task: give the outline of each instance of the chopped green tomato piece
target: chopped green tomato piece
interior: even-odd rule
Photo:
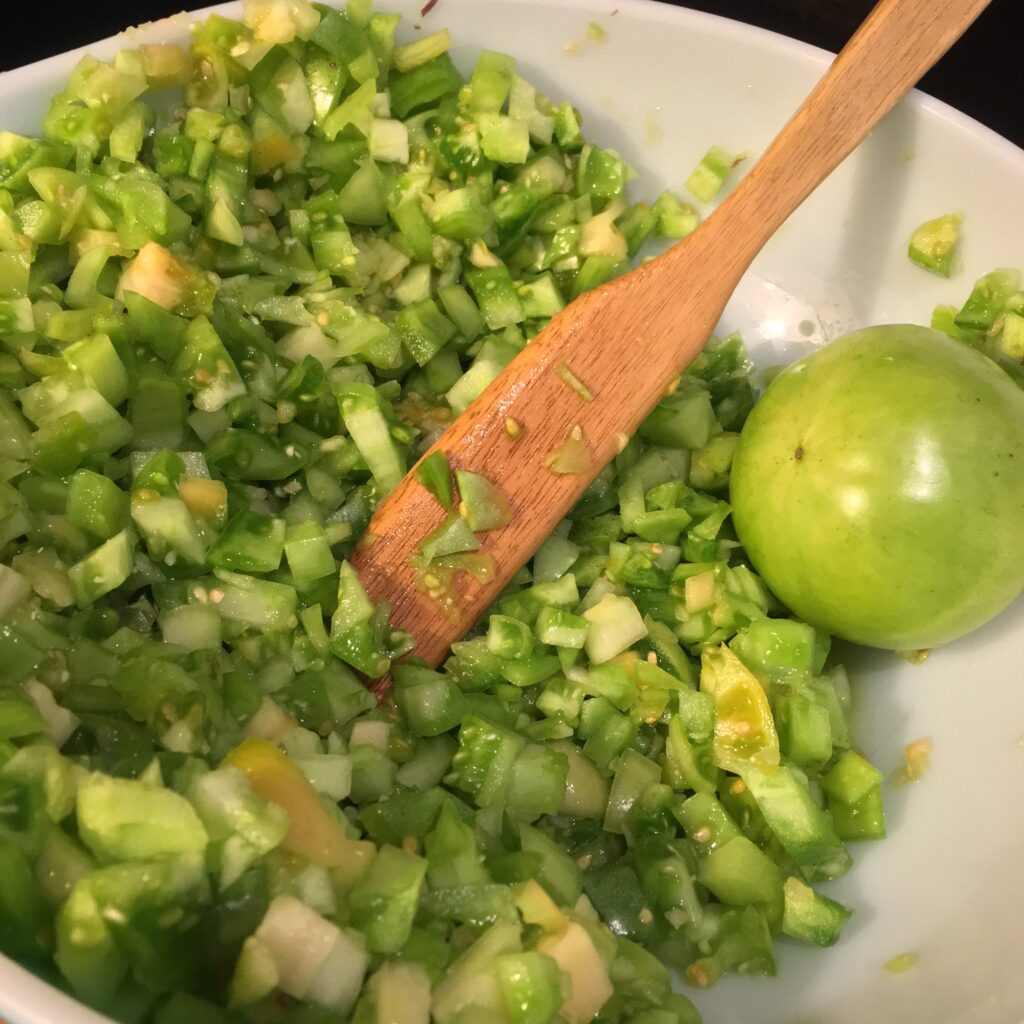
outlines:
[[[779,918],[783,911],[783,874],[769,857],[745,836],[739,835],[711,850],[701,861],[698,873],[698,880],[723,903],[733,906],[755,905],[764,909],[770,920]]]
[[[999,348],[1007,358],[1024,361],[1024,314],[1009,310],[1004,313],[1003,328],[999,338]]]
[[[844,841],[883,839],[886,833],[883,798],[880,785],[867,791],[856,803],[846,804],[834,798],[829,797],[829,807],[837,834]]]
[[[67,571],[74,591],[76,603],[81,609],[91,605],[99,598],[117,588],[128,579],[132,569],[133,544],[127,531],[121,531]]]
[[[395,69],[401,73],[408,72],[438,57],[447,51],[451,45],[451,38],[448,30],[443,30],[421,37],[411,43],[396,47],[392,54],[392,63]]]
[[[714,753],[715,765],[729,771],[741,772],[747,765],[767,766],[777,765],[780,758],[778,737],[765,692],[760,682],[729,649],[724,646],[720,648],[704,648],[700,680],[701,691],[710,695],[715,700]]]
[[[343,863],[349,854],[352,841],[345,836],[340,826],[324,807],[309,781],[293,762],[267,741],[250,737],[232,751],[225,762],[240,771],[248,778],[253,791],[259,796],[283,809],[288,817],[288,829],[282,842],[286,848],[326,867],[334,867]]]
[[[786,935],[822,946],[829,946],[838,941],[842,927],[851,915],[851,911],[839,903],[816,892],[796,877],[788,877],[784,885],[784,907],[782,929]]]
[[[451,511],[453,507],[454,494],[450,468],[446,455],[442,450],[438,449],[431,453],[417,464],[415,471],[417,478],[447,511]]]
[[[883,780],[883,774],[860,755],[853,750],[844,752],[828,773],[823,776],[821,782],[822,788],[830,798],[848,806],[855,805],[870,793],[880,787]]]
[[[181,855],[205,852],[208,836],[193,808],[185,798],[165,788],[140,781],[110,778],[97,773],[80,782],[76,799],[76,814],[82,839],[96,856],[105,860],[142,860],[161,855]]]
[[[685,183],[686,189],[701,202],[708,203],[719,193],[731,169],[740,160],[717,146],[713,146],[706,153]]]
[[[425,876],[427,864],[422,858],[390,846],[384,846],[375,858],[352,892],[350,898],[353,925],[361,930],[366,937],[368,948],[376,953],[393,953],[402,948],[408,938],[416,912],[421,884]]]
[[[394,668],[395,699],[413,734],[422,737],[438,736],[451,730],[461,722],[465,711],[461,690],[444,675],[409,665],[399,665]]]
[[[560,967],[554,959],[539,952],[524,952],[499,956],[494,960],[494,967],[508,1019],[513,1024],[547,1024],[558,1013],[563,1001]]]
[[[561,1009],[562,1017],[570,1024],[581,1024],[592,1019],[612,996],[614,990],[606,968],[587,930],[580,924],[574,921],[561,933],[545,936],[536,944],[537,951],[551,958],[569,978],[569,992],[563,1000]]]
[[[292,895],[278,895],[270,904],[259,926],[243,947],[233,982],[235,1004],[247,1003],[264,987],[257,979],[260,974],[266,975],[270,984],[262,994],[276,987],[286,994],[340,1014],[347,1014],[357,998],[369,961],[362,939],[356,932],[339,929]]]
[[[585,644],[586,653],[593,664],[601,664],[621,653],[647,635],[647,628],[634,602],[627,597],[608,593],[582,614],[589,623]]]
[[[967,331],[986,331],[993,327],[997,319],[1006,307],[1011,297],[1020,290],[1021,272],[1014,269],[999,269],[985,275],[976,282],[969,297],[955,317],[955,327]]]
[[[621,833],[626,832],[629,814],[637,802],[648,789],[659,781],[661,774],[661,766],[633,750],[626,749],[620,758],[611,786],[603,826],[606,831]]]
[[[915,229],[911,236],[908,247],[908,255],[911,261],[926,269],[946,277],[950,276],[962,216],[958,214],[948,214],[925,222]]]
[[[472,109],[479,111],[500,111],[510,92],[516,61],[510,56],[492,51],[482,51],[479,56],[469,84]]]
[[[327,532],[320,524],[308,521],[288,528],[284,536],[283,551],[293,577],[299,587],[334,574],[336,566]],[[271,560],[269,552],[264,552],[267,561]]]
[[[765,767],[748,764],[741,772],[743,780],[776,838],[809,879],[833,878],[845,872],[851,864],[851,859],[839,839],[828,813],[816,804],[802,778],[792,769],[785,766]]]
[[[0,838],[0,929],[0,950],[10,956],[36,958],[47,953],[48,912],[34,878],[30,861],[14,842],[6,838]]]
[[[459,511],[473,531],[484,531],[501,528],[508,525],[512,520],[513,513],[508,501],[499,488],[485,477],[479,474],[456,468],[455,474],[460,498]]]
[[[228,522],[220,536],[207,552],[206,561],[213,567],[240,572],[270,572],[278,568],[284,551],[286,528],[283,520],[259,515],[251,512],[241,512]]]

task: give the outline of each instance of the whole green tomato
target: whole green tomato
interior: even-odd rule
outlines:
[[[994,617],[1024,589],[1024,393],[1003,370],[982,354],[931,329],[910,325],[891,325],[862,329],[838,339],[779,373],[755,407],[741,434],[730,479],[735,528],[756,569],[776,595],[804,620],[850,641],[895,650],[928,648],[959,637]]]

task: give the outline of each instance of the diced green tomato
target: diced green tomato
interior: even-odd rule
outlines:
[[[672,395],[662,400],[641,424],[639,430],[640,436],[652,443],[672,447],[696,450],[707,444],[716,425],[710,394],[702,388],[681,388]]]
[[[382,490],[386,493],[392,490],[399,483],[405,472],[404,460],[393,438],[388,424],[376,398],[361,393],[346,395],[339,399],[342,416],[349,432]]]
[[[552,744],[553,748],[566,756],[568,767],[565,784],[565,791],[560,811],[574,817],[589,818],[600,818],[605,814],[609,801],[609,785],[607,779],[599,773],[593,764],[582,752],[578,746],[569,740],[560,740]]]
[[[584,144],[576,166],[576,183],[580,193],[606,199],[614,198],[623,192],[630,169],[619,156],[610,150],[604,150],[589,144]]]
[[[138,913],[140,918],[195,909],[205,884],[201,857],[192,852],[175,856],[111,865],[92,872],[78,881],[57,916],[55,961],[76,994],[94,1005],[109,1006],[130,967],[129,959],[114,940],[109,923],[132,923]],[[140,928],[138,933],[143,939],[147,929]]]
[[[59,827],[53,827],[47,834],[35,865],[35,878],[44,898],[51,908],[56,908],[64,903],[76,883],[96,868],[95,861],[78,842],[72,839]]]
[[[478,114],[477,121],[480,129],[481,147],[485,156],[496,162],[510,164],[522,164],[527,161],[530,149],[529,126],[526,121],[488,111],[483,111]]]
[[[515,58],[497,52],[484,50],[480,54],[470,80],[470,93],[472,110],[495,112],[502,108],[511,88],[515,67]]]
[[[376,1024],[421,1024],[428,1019],[431,989],[431,979],[426,966],[413,962],[389,961],[384,963],[370,980],[367,987],[376,1005]]]
[[[1024,360],[1024,315],[1014,311],[1008,310],[1004,313],[1003,328],[999,338],[999,348],[1009,359]]]
[[[926,269],[946,277],[950,276],[953,257],[958,238],[962,216],[958,214],[948,214],[925,222],[914,230],[908,243],[908,255],[911,261]]]
[[[442,521],[440,526],[425,537],[420,544],[420,554],[426,567],[453,556],[475,551],[480,547],[480,542],[464,518],[455,514],[451,514]]]
[[[455,323],[461,335],[468,341],[473,341],[484,331],[485,323],[475,303],[465,288],[455,283],[439,288],[438,295],[442,305],[449,318]]]
[[[536,950],[553,959],[560,969],[569,976],[570,990],[563,1000],[561,1011],[563,1018],[570,1024],[581,1024],[592,1019],[612,996],[614,991],[608,972],[587,930],[580,924],[574,921],[561,933],[544,937],[537,943]]]
[[[566,756],[542,744],[529,744],[522,750],[513,772],[507,796],[509,809],[513,814],[530,819],[542,814],[555,814],[565,801],[568,765]]]
[[[815,803],[805,782],[788,766],[757,766],[749,764],[740,770],[743,780],[779,842],[810,879],[833,878],[845,872],[853,862],[841,842],[829,814]]]
[[[730,644],[730,648],[755,672],[762,672],[773,682],[784,683],[791,680],[809,677],[821,668],[816,664],[817,638],[814,627],[789,619],[773,619],[763,618],[757,620],[744,630],[740,631]]]
[[[10,611],[26,600],[32,592],[32,586],[27,578],[17,571],[5,565],[0,565],[0,617],[6,617]]]
[[[487,326],[492,330],[498,330],[520,322],[526,317],[514,284],[506,267],[499,265],[492,267],[475,268],[466,272],[466,280],[475,298]]]
[[[713,146],[706,153],[685,183],[686,189],[700,201],[706,203],[711,201],[723,186],[730,171],[737,161],[736,158],[718,146]]]
[[[672,808],[673,812],[688,835],[695,843],[699,852],[706,854],[727,843],[740,834],[738,826],[714,795],[707,792],[700,792]]]
[[[245,386],[231,357],[211,323],[204,317],[196,317],[185,331],[184,344],[172,367],[175,376],[184,380],[192,392],[194,406],[203,411],[216,411],[224,406],[231,400],[245,394]]]
[[[516,954],[506,954],[495,958],[494,965],[506,1012],[512,1024],[547,1024],[558,1013],[563,1001],[560,969],[555,961],[550,957],[538,952],[525,952]]]
[[[655,202],[652,209],[657,218],[657,230],[659,235],[668,238],[683,238],[690,234],[697,227],[699,219],[695,210],[690,206],[681,202],[669,192],[663,192]]]
[[[474,715],[468,715],[462,722],[459,734],[459,749],[453,761],[452,781],[459,788],[471,794],[480,807],[504,801],[516,759],[525,742],[520,736]]]
[[[431,221],[437,233],[449,238],[470,243],[486,234],[491,224],[491,217],[475,191],[468,187],[451,190],[434,201],[430,211]]]
[[[419,365],[423,366],[430,362],[452,337],[457,329],[440,311],[432,299],[428,298],[407,306],[395,317],[395,327],[405,347]]]
[[[421,886],[427,869],[427,862],[421,858],[391,846],[383,846],[365,874],[350,895],[352,923],[365,934],[369,950],[380,953],[393,953],[401,949],[409,935],[415,915]]]
[[[462,84],[462,79],[447,52],[407,72],[392,71],[388,83],[392,109],[399,117],[404,118],[418,109],[428,106],[457,90]]]
[[[243,947],[233,984],[236,1003],[249,1001],[239,998],[244,988],[239,984],[244,962],[248,957],[251,962],[244,965],[250,991],[254,984],[252,959],[265,959],[263,971],[270,973],[271,987],[278,987],[287,994],[340,1014],[347,1014],[357,998],[369,961],[362,938],[357,932],[339,929],[293,896],[280,894],[273,899],[259,926]]]
[[[49,912],[32,872],[32,867],[26,856],[13,841],[0,835],[0,950],[10,956],[35,958],[46,954],[48,943],[46,934],[49,928]]]
[[[93,853],[105,860],[142,860],[162,855],[177,856],[204,852],[207,844],[207,833],[192,807],[185,798],[170,790],[140,781],[113,778],[94,773],[78,784],[76,811],[80,836]]]
[[[572,906],[579,897],[582,887],[582,879],[580,869],[573,859],[556,843],[538,828],[522,823],[519,827],[519,837],[523,851],[536,853],[540,859],[540,865],[536,875],[536,880],[560,906]]]
[[[446,455],[442,450],[438,449],[431,453],[417,464],[415,471],[417,478],[446,510],[452,511],[454,494],[450,468]]]
[[[129,381],[128,374],[109,337],[101,333],[69,346],[63,352],[63,357],[70,367],[80,372],[91,385],[113,406],[120,405],[129,396]]]
[[[263,516],[253,512],[241,512],[228,522],[224,530],[206,554],[206,560],[212,567],[247,573],[270,572],[278,568],[284,551],[286,527],[282,519]]]
[[[697,701],[707,695],[685,691],[679,695],[680,705],[685,700],[690,707],[688,715],[682,711],[670,720],[666,747],[665,766],[666,779],[675,789],[692,789],[697,792],[713,793],[717,787],[717,771],[713,762],[711,741],[714,731],[714,708],[712,703],[698,705]]]
[[[795,764],[804,767],[819,766],[830,760],[833,753],[831,720],[828,707],[811,693],[796,691],[778,696],[776,707],[776,717],[782,754]]]
[[[482,475],[457,468],[455,472],[460,500],[459,510],[473,531],[481,531],[498,529],[511,523],[513,513],[507,499],[498,487]]]
[[[757,679],[729,649],[724,647],[706,648],[702,651],[701,691],[709,694],[715,700],[716,712],[714,746],[715,764],[729,771],[741,771],[748,765],[773,766],[779,763],[779,741],[765,691]]]
[[[783,877],[781,872],[768,856],[746,837],[739,835],[710,851],[700,862],[697,879],[724,903],[734,906],[758,905],[764,909],[770,920],[779,920],[783,911]]]
[[[293,577],[300,586],[333,574],[337,568],[327,533],[320,524],[312,522],[304,522],[288,528],[284,539],[283,550]]]
[[[599,602],[585,611],[582,616],[590,623],[585,643],[587,655],[593,664],[600,664],[609,660],[622,652],[647,635],[647,628],[634,602],[627,597],[609,593],[603,596]]]
[[[537,638],[540,642],[558,647],[578,650],[584,646],[590,629],[590,620],[582,616],[575,615],[562,608],[547,606],[540,611],[535,628]]]
[[[783,933],[792,937],[821,946],[829,946],[838,941],[842,927],[851,915],[851,911],[838,902],[816,892],[799,879],[791,876],[784,882],[784,908],[782,924]]]
[[[129,498],[111,479],[90,470],[82,469],[75,472],[68,481],[67,512],[68,519],[75,525],[102,540],[110,539],[127,525],[129,512]]]
[[[389,660],[379,647],[379,642],[371,627],[371,618],[374,613],[374,607],[368,598],[357,573],[348,562],[343,562],[339,571],[338,594],[337,606],[331,620],[331,648],[334,653],[357,669],[376,678],[387,672]]]
[[[873,840],[883,838],[886,833],[883,798],[880,786],[867,791],[863,797],[855,803],[847,805],[833,798],[829,798],[829,807],[837,834],[843,841],[864,840]]]
[[[611,785],[608,802],[603,824],[604,829],[609,832],[628,833],[628,816],[634,805],[647,789],[657,783],[661,777],[661,766],[633,750],[626,749],[621,756]]]
[[[414,735],[426,737],[439,736],[457,726],[462,719],[465,711],[461,690],[447,677],[439,673],[406,665],[397,665],[392,673],[395,684],[395,699]]]
[[[848,806],[855,805],[871,792],[879,788],[883,780],[882,773],[855,751],[850,750],[843,753],[832,768],[821,779],[822,788],[830,798]]]
[[[91,605],[99,598],[115,589],[127,580],[132,570],[133,543],[127,531],[122,530],[69,569],[68,573],[75,595],[75,602],[81,609]]]
[[[488,1010],[504,1012],[502,997],[492,966],[497,957],[504,954],[521,952],[521,925],[517,922],[499,921],[492,925],[451,965],[443,980],[433,991],[430,1009],[431,1017],[440,1024],[453,1024],[457,1021],[467,1021],[473,1017],[485,1019]]]
[[[150,488],[141,488],[134,493],[131,502],[131,516],[147,544],[151,555],[173,565],[179,556],[192,564],[201,565],[205,560],[205,550],[196,522],[185,503],[179,498],[162,496]]]
[[[1009,298],[1020,289],[1021,273],[1015,269],[1000,269],[985,275],[976,281],[970,295],[955,318],[955,325],[962,330],[972,330],[985,331],[992,327],[998,317],[1005,307]]]

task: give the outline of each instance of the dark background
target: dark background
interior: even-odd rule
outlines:
[[[958,44],[923,81],[922,88],[974,117],[1024,147],[1024,77],[1019,52],[1024,26],[1024,3],[1020,0],[995,0]],[[30,29],[9,27],[0,33],[0,69],[12,68],[110,35],[127,26],[169,15],[185,8],[202,6],[205,0],[44,0],[38,7],[41,17],[35,18],[25,9],[16,21],[34,26]],[[684,5],[752,23],[835,51],[839,49],[871,7],[873,0],[688,0]]]

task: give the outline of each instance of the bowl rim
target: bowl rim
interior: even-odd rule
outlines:
[[[128,27],[111,36],[0,73],[0,101],[8,89],[44,89],[65,78],[75,62],[88,53],[108,60],[119,50],[150,37],[185,32],[192,23],[213,14],[238,14],[242,0],[227,0],[221,3],[190,9],[160,19]],[[835,55],[827,50],[783,34],[723,16],[676,5],[663,0],[616,0],[615,13],[625,13],[630,18],[654,23],[679,25],[728,40],[742,40],[781,51],[782,55],[812,63],[822,74]],[[8,1024],[51,1024],[55,1020],[66,1020],[73,1024],[116,1024],[112,1019],[72,997],[0,953],[0,1010],[10,1018]],[[956,107],[915,88],[901,102],[971,137],[977,145],[991,147],[1007,159],[1021,162],[1024,168],[1024,149]],[[598,0],[473,0],[511,8],[558,6],[592,13],[598,10]]]

